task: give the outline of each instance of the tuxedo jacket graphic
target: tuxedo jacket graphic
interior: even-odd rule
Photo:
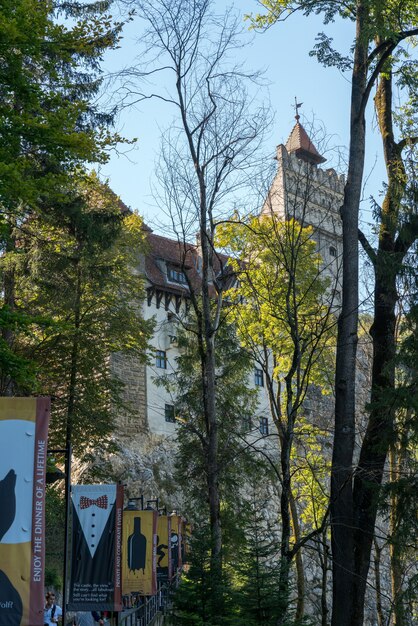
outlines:
[[[90,610],[100,603],[102,610],[113,610],[114,604],[115,549],[116,498],[112,491],[116,492],[116,486],[109,486],[109,493],[97,498],[95,493],[91,494],[91,498],[84,495],[79,496],[72,500],[73,526],[69,606],[71,610]],[[84,493],[83,486],[76,486],[80,493]],[[83,585],[83,595],[81,598],[79,585]],[[100,586],[100,600],[97,594]]]
[[[77,540],[73,541],[72,558],[72,578],[76,581],[88,580],[95,584],[102,584],[112,580],[114,568],[114,560],[108,546],[110,536],[114,535],[115,521],[115,509],[113,507],[100,538],[98,538],[98,544],[93,556],[92,555],[84,532],[77,515],[73,515],[73,523],[75,526],[73,534],[73,538]]]

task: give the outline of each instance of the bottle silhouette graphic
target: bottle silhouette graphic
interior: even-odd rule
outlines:
[[[133,571],[142,569],[143,574],[145,574],[146,554],[147,539],[141,532],[141,517],[134,517],[134,529],[132,534],[128,537],[127,544],[127,551],[128,565],[129,569]]]

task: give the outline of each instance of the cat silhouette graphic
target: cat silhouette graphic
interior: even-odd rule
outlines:
[[[19,594],[14,587],[4,572],[0,569],[0,622],[1,626],[20,626],[22,617],[22,601]]]
[[[160,541],[158,534],[157,536],[157,548],[156,553],[158,557],[157,566],[157,567],[161,567],[160,565],[162,560],[163,560],[166,555],[166,550],[168,549],[168,545],[163,544],[158,542]]]
[[[14,470],[10,469],[6,476],[0,482],[0,542],[13,523],[16,512],[16,497],[15,492],[16,478],[16,474]]]

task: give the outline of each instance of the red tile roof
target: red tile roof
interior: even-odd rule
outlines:
[[[287,141],[286,146],[287,151],[290,153],[294,152],[298,158],[314,164],[324,163],[327,160],[318,152],[302,125],[297,121]]]
[[[186,295],[189,290],[187,285],[170,281],[167,278],[167,266],[172,265],[180,271],[184,271],[189,279],[193,288],[198,292],[200,287],[200,261],[199,249],[197,245],[170,239],[165,237],[154,234],[151,230],[147,228],[147,232],[148,250],[145,256],[145,274],[147,278],[153,286],[162,288],[171,292]],[[214,257],[215,272],[222,272],[230,273],[225,269],[229,258],[225,255],[219,254]]]

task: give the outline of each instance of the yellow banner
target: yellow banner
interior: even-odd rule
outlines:
[[[122,563],[122,594],[135,593],[142,595],[154,595],[157,590],[156,567],[156,557],[157,519],[158,515],[156,511],[134,511],[124,510],[123,515],[123,540]]]
[[[50,403],[48,398],[4,398],[0,399],[0,503],[1,507],[0,522],[0,624],[13,624],[17,626],[43,626],[45,538],[44,518],[45,514],[45,481],[47,450],[47,433]]]

